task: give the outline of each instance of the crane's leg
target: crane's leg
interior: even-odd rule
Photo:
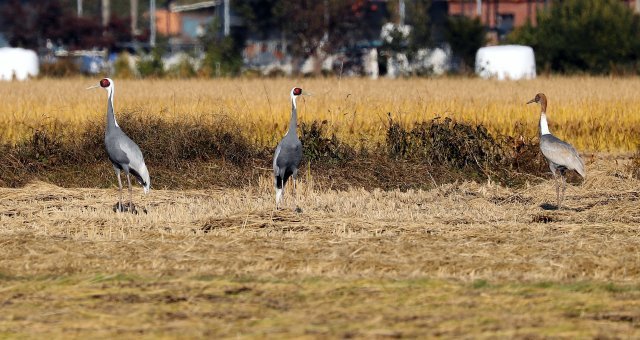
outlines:
[[[114,167],[116,175],[118,180],[119,194],[119,198],[118,205],[116,210],[123,213],[124,209],[122,201],[122,188],[121,173],[120,169]]]
[[[564,201],[566,186],[566,181],[564,172],[562,172],[561,175],[562,184],[562,188],[561,199],[560,204],[562,204],[563,199]]]
[[[294,206],[294,210],[297,214],[302,212],[302,210],[299,206],[299,200],[297,186],[297,178],[298,170],[296,169],[292,177],[293,177],[293,186]]]
[[[557,198],[557,209],[560,209],[560,186],[558,181],[558,177],[554,172],[554,178],[556,190]]]
[[[292,194],[294,199],[293,202],[294,207],[293,208],[294,211],[297,210],[298,205],[297,186],[297,178],[295,177],[292,178],[293,181],[292,186],[293,192]]]
[[[280,203],[282,199],[283,193],[283,184],[282,177],[276,175],[275,179],[276,199],[276,210],[280,209],[279,208]]]
[[[128,191],[129,195],[129,210],[130,212],[134,212],[134,209],[132,201],[132,188],[130,178],[130,173],[127,172]]]

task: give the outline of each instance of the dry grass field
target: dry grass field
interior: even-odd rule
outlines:
[[[552,210],[555,194],[551,180],[518,189],[469,182],[443,185],[429,191],[328,191],[302,181],[298,201],[304,212],[297,214],[288,209],[274,212],[270,180],[266,177],[259,186],[235,190],[168,191],[158,190],[143,198],[138,187],[134,198],[148,209],[146,214],[114,214],[111,208],[117,198],[115,189],[67,189],[36,181],[21,189],[0,189],[0,336],[5,337],[232,337],[347,337],[370,338],[436,336],[478,338],[512,337],[611,338],[636,338],[640,336],[640,210],[640,181],[628,178],[625,165],[615,165],[610,161],[596,161],[588,166],[589,178],[581,185],[568,187],[566,209]]]
[[[15,188],[0,187],[0,338],[425,338],[640,338],[640,182],[637,169],[626,158],[640,143],[640,80],[636,78],[544,78],[523,82],[503,82],[453,78],[369,81],[360,79],[176,80],[116,80],[116,110],[130,127],[152,126],[155,130],[139,134],[152,177],[152,192],[147,196],[136,186],[134,198],[143,214],[113,213],[116,200],[115,178],[102,149],[99,125],[104,119],[106,96],[103,90],[84,91],[98,79],[37,80],[23,83],[0,83],[0,146],[4,184]],[[485,169],[479,162],[473,172],[453,163],[441,167],[380,149],[348,158],[324,156],[304,164],[297,202],[303,212],[294,212],[294,198],[288,193],[283,210],[276,211],[267,155],[286,129],[290,108],[288,93],[294,83],[315,94],[299,102],[301,119],[306,122],[326,120],[326,127],[354,149],[384,143],[389,127],[387,113],[406,126],[440,116],[487,127],[492,133],[536,139],[539,108],[523,104],[540,91],[548,94],[550,129],[585,153],[588,177],[583,183],[572,180],[563,209],[555,209],[555,190],[549,173],[543,179],[538,170],[523,170],[516,185],[496,181],[497,169]],[[249,154],[242,161],[218,151],[199,156],[209,146],[202,136],[237,142],[236,149]],[[201,122],[214,125],[227,120],[254,145],[196,128]],[[159,123],[192,121],[173,131]],[[34,130],[59,129],[63,134],[34,134]],[[455,176],[431,175],[432,170],[456,172]],[[63,143],[56,138],[80,138],[81,143]],[[161,118],[150,122],[135,120],[141,116]],[[157,145],[167,140],[173,142],[166,150]],[[197,135],[186,144],[184,136]]]
[[[398,120],[407,124],[447,116],[463,121],[487,126],[493,132],[510,135],[536,136],[539,107],[524,104],[538,92],[545,92],[549,99],[549,116],[551,128],[558,136],[570,139],[581,151],[634,151],[640,139],[640,78],[573,77],[544,77],[532,81],[506,82],[451,78],[394,80],[331,79],[179,80],[116,80],[115,105],[117,112],[126,111],[172,119],[218,120],[226,117],[238,122],[249,137],[262,145],[273,145],[286,129],[290,110],[289,91],[295,84],[315,94],[301,103],[301,121],[326,120],[338,137],[353,144],[370,144],[383,140],[389,111]],[[0,139],[16,141],[31,133],[34,128],[58,124],[79,124],[92,120],[102,120],[106,107],[106,94],[101,90],[84,91],[100,79],[77,78],[62,80],[43,80],[21,83],[0,83]]]

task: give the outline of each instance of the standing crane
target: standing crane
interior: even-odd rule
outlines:
[[[550,133],[546,117],[547,99],[543,93],[539,93],[531,100],[526,104],[537,103],[541,105],[540,122],[540,147],[543,154],[547,160],[551,171],[554,177],[557,197],[557,209],[560,209],[564,196],[566,188],[565,172],[568,170],[575,170],[583,179],[586,178],[584,163],[575,148],[571,145],[561,140]],[[562,184],[562,194],[560,194],[560,187],[557,174],[559,172]]]
[[[276,193],[276,209],[278,209],[283,196],[285,184],[292,175],[294,180],[293,189],[293,193],[295,198],[296,182],[298,167],[302,158],[302,144],[297,134],[297,109],[296,100],[298,96],[306,95],[301,88],[294,87],[290,93],[292,108],[288,131],[278,144],[275,151],[273,160],[274,182]]]
[[[119,192],[119,200],[115,210],[122,212],[126,210],[131,212],[136,212],[132,202],[132,189],[130,175],[134,176],[140,185],[142,185],[145,195],[150,191],[150,177],[140,149],[137,144],[130,139],[121,129],[116,121],[113,106],[114,88],[114,84],[112,80],[108,78],[101,79],[99,84],[88,88],[89,89],[100,87],[104,88],[107,92],[108,96],[107,111],[107,124],[105,132],[105,145],[109,159],[113,166],[118,180]],[[121,171],[124,171],[127,176],[128,189],[129,195],[129,205],[126,209],[122,202],[122,190]]]

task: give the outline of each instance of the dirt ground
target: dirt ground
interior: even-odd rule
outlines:
[[[154,190],[144,198],[139,187],[133,192],[140,214],[114,213],[112,207],[118,197],[116,189],[62,188],[36,181],[21,189],[0,188],[0,337],[248,337],[413,337],[434,336],[479,338],[508,337],[640,337],[640,181],[630,178],[623,167],[607,160],[588,164],[588,178],[583,184],[568,187],[564,209],[555,210],[555,192],[552,180],[518,189],[505,188],[492,183],[461,183],[441,185],[431,191],[326,191],[308,179],[299,184],[298,203],[303,213],[291,211],[295,202],[290,194],[284,210],[273,211],[274,198],[268,177],[257,187],[234,190],[172,191]]]

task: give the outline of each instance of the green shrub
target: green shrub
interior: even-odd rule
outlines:
[[[115,61],[114,66],[115,77],[122,79],[123,78],[135,78],[135,73],[131,65],[131,56],[126,52],[124,52],[119,54]]]
[[[65,58],[61,58],[52,63],[42,63],[40,67],[40,71],[39,76],[42,77],[60,78],[65,77],[78,75],[80,74],[80,70],[77,64],[73,60]]]
[[[233,38],[229,36],[209,43],[206,54],[203,67],[207,69],[206,73],[207,73],[211,76],[234,76],[239,75],[243,64],[242,56],[240,51]]]
[[[446,37],[451,47],[454,56],[460,58],[463,63],[461,71],[466,72],[471,69],[472,70],[475,63],[475,56],[478,49],[486,44],[486,35],[485,30],[481,22],[478,18],[470,18],[462,16],[449,17],[447,24]]]
[[[158,78],[164,76],[164,68],[159,49],[154,49],[150,55],[142,58],[137,64],[137,69],[141,77],[146,78],[150,77],[153,78]]]
[[[636,61],[640,55],[640,32],[639,17],[632,12],[625,3],[615,0],[567,0],[554,3],[549,10],[537,14],[537,27],[528,24],[513,32],[508,38],[509,42],[532,46],[536,53],[537,64],[540,69],[570,73],[586,72],[600,74],[638,71]]]
[[[171,67],[166,73],[168,76],[176,78],[191,78],[197,76],[197,71],[187,57],[183,57],[179,63]]]

